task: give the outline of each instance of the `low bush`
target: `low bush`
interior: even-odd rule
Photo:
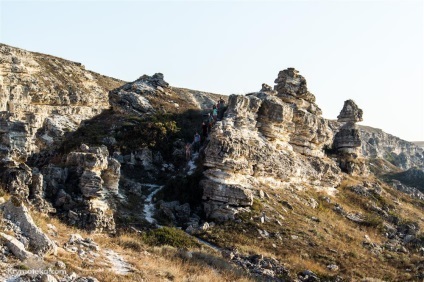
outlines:
[[[160,246],[167,245],[172,246],[178,248],[184,248],[199,247],[200,245],[196,240],[192,238],[183,231],[175,228],[167,227],[162,227],[157,229],[148,231],[144,236],[144,241],[148,244],[154,246]]]

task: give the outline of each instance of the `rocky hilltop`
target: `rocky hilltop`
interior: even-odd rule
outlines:
[[[205,150],[205,179],[200,183],[204,190],[205,212],[210,218],[220,220],[233,218],[237,207],[244,207],[253,205],[253,196],[261,190],[276,189],[305,189],[305,187],[316,187],[320,189],[330,189],[336,187],[340,184],[340,169],[334,161],[324,156],[323,147],[333,142],[333,133],[326,120],[321,117],[321,110],[314,104],[315,98],[307,89],[305,80],[294,68],[280,72],[276,82],[275,91],[269,90],[252,93],[245,96],[233,95],[229,97],[228,107],[224,119],[216,124],[208,145]]]
[[[76,130],[83,119],[88,119],[99,114],[105,109],[109,108],[108,92],[125,82],[86,70],[82,64],[47,55],[31,52],[1,44],[0,45],[0,120],[3,145],[2,153],[4,158],[10,156],[25,159],[26,155],[32,154],[52,145],[53,141],[62,137],[64,133]]]
[[[83,65],[47,55],[30,52],[0,44],[0,279],[6,281],[198,281],[381,281],[420,281],[424,279],[423,250],[423,149],[377,129],[357,125],[364,115],[358,104],[347,98],[336,121],[324,119],[305,78],[294,67],[279,71],[273,87],[263,84],[260,91],[247,94],[226,96],[170,86],[163,74],[144,75],[128,83],[85,70]],[[198,145],[193,139],[195,132],[202,134]],[[27,274],[12,270],[45,270]],[[218,115],[213,119],[213,109],[219,101]]]

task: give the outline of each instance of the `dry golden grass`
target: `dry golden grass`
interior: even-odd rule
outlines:
[[[414,266],[422,262],[417,254],[402,254],[384,250],[375,252],[363,244],[366,234],[372,243],[383,245],[387,240],[382,231],[382,224],[386,221],[370,208],[371,203],[379,207],[388,206],[396,212],[405,221],[420,221],[419,225],[422,226],[422,208],[413,200],[372,177],[367,178],[347,176],[342,182],[335,196],[330,196],[324,192],[311,189],[300,189],[296,191],[274,190],[266,190],[271,199],[263,199],[257,204],[258,210],[242,216],[244,222],[240,223],[229,222],[218,226],[212,231],[203,234],[204,238],[224,247],[236,246],[240,251],[246,253],[253,252],[276,258],[287,267],[293,275],[308,268],[323,278],[330,279],[338,274],[352,281],[359,281],[370,276],[388,281],[402,281],[413,280],[417,270]],[[364,197],[356,194],[349,189],[350,186],[362,185],[364,181],[379,184],[382,188],[382,196],[374,195]],[[333,210],[335,203],[341,205],[346,212],[361,213],[368,221],[362,225],[349,220],[344,216]],[[257,229],[266,230],[271,234],[268,239],[261,238]],[[306,204],[311,197],[318,202],[318,207],[314,209]],[[264,223],[260,223],[259,217],[263,212],[271,219]],[[339,271],[330,271],[326,266],[333,263],[339,266]],[[271,235],[277,232],[281,235],[281,240]],[[410,274],[404,270],[408,267],[415,270]],[[330,198],[330,203],[326,202],[322,197]],[[398,198],[401,203],[399,207],[395,203]],[[283,215],[284,220],[274,215],[279,214]],[[284,201],[289,203],[293,209],[288,208]],[[277,218],[282,225],[276,223]]]
[[[93,234],[68,226],[55,218],[42,216],[38,212],[32,211],[33,217],[38,226],[55,241],[57,242],[60,247],[56,256],[52,255],[46,257],[46,261],[53,265],[57,260],[63,261],[67,266],[68,272],[75,272],[83,276],[91,276],[96,278],[103,282],[130,281],[251,281],[244,272],[225,261],[221,258],[219,253],[209,249],[192,249],[193,255],[192,259],[185,259],[179,256],[179,252],[176,248],[164,246],[160,247],[153,247],[148,245],[142,240],[141,236],[135,233],[123,233],[113,237],[103,234]],[[130,264],[133,269],[128,275],[121,275],[117,274],[112,271],[110,262],[105,258],[100,257],[93,262],[88,261],[80,258],[77,254],[68,252],[61,247],[69,240],[69,236],[74,233],[78,233],[84,238],[88,237],[93,239],[101,248],[100,252],[106,249],[111,249],[120,255]],[[52,236],[46,224],[53,224],[57,229],[57,236]]]

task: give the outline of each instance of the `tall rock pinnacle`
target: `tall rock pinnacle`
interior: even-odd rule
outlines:
[[[362,117],[363,113],[362,109],[359,108],[353,100],[346,100],[344,103],[343,109],[341,111],[338,117],[337,117],[339,122],[353,122],[353,123],[362,121],[363,119]]]

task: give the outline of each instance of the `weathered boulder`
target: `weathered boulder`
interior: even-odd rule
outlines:
[[[26,250],[24,244],[12,236],[8,235],[4,233],[0,232],[0,241],[4,241],[6,246],[7,246],[14,256],[23,261],[35,255]]]
[[[2,182],[11,195],[14,195],[22,199],[27,199],[29,195],[29,186],[32,180],[32,173],[30,168],[23,163],[22,164],[8,168],[2,173]]]
[[[263,83],[261,88],[260,92],[268,92],[276,94],[276,93],[271,86],[265,83]]]
[[[33,220],[24,204],[17,197],[12,197],[9,201],[2,205],[3,215],[6,219],[10,220],[17,225],[25,236],[29,238],[29,246],[33,252],[39,255],[43,255],[56,252],[56,245],[49,239],[47,235],[43,233],[41,229],[36,226]]]
[[[251,190],[245,188],[240,185],[232,185],[219,183],[209,180],[202,180],[200,184],[204,188],[203,195],[203,200],[210,200],[224,203],[235,206],[251,206],[253,202],[253,194]]]
[[[289,95],[299,99],[302,99],[309,102],[314,103],[315,99],[314,95],[308,91],[307,86],[306,80],[303,76],[299,75],[299,72],[293,68],[288,68],[288,69],[280,71],[277,78],[273,81],[277,84],[273,87],[278,93],[278,95],[284,97],[285,95]]]

